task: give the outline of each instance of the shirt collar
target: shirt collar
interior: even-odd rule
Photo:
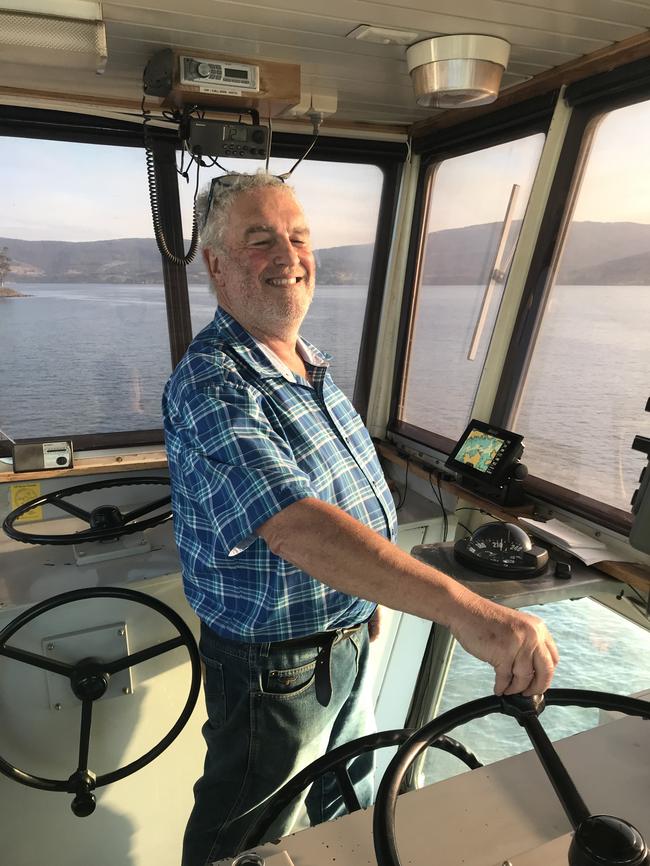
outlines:
[[[213,333],[217,336],[226,338],[231,348],[262,378],[270,378],[281,376],[290,381],[295,382],[296,376],[281,359],[268,347],[258,341],[251,335],[225,310],[218,308],[212,324]],[[300,336],[297,343],[297,349],[305,361],[317,367],[328,367],[332,356],[328,353],[320,350]]]

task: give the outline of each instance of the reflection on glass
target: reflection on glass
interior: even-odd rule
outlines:
[[[446,160],[433,168],[426,234],[423,248],[407,375],[402,398],[401,420],[456,440],[468,422],[502,293],[506,275],[518,237],[544,140],[541,133]],[[473,360],[468,358],[486,287],[492,279],[493,288]],[[506,229],[502,254],[497,256],[505,218],[515,184],[519,187]]]
[[[643,411],[649,395],[650,345],[648,334],[650,311],[650,177],[647,142],[650,138],[650,101],[610,112],[597,125],[554,282],[545,310],[515,424],[517,430],[525,434],[525,461],[532,474],[626,511],[646,458],[630,448],[636,434],[650,435],[650,415]]]

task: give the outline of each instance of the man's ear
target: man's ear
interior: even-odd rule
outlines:
[[[211,248],[203,248],[203,256],[208,272],[213,283],[217,288],[225,285],[225,280],[221,271],[219,263],[219,258]]]

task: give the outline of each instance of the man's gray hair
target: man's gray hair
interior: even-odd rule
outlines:
[[[261,170],[254,174],[246,174],[232,173],[221,176],[226,180],[222,183],[217,182],[204,188],[197,198],[196,208],[201,232],[202,247],[212,249],[216,254],[224,252],[224,235],[228,220],[230,208],[239,194],[249,191],[268,187],[283,188],[295,196],[293,189],[285,185],[280,178]],[[210,188],[213,194],[210,199]]]

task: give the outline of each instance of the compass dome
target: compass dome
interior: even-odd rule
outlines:
[[[475,530],[470,537],[456,539],[454,546],[454,557],[473,571],[504,579],[521,579],[539,574],[546,568],[549,557],[547,551],[534,545],[527,533],[517,525],[500,521],[495,521],[484,524]]]
[[[473,532],[472,536],[472,540],[476,542],[481,541],[486,542],[505,541],[510,544],[514,543],[520,546],[522,550],[527,551],[532,550],[532,541],[526,532],[518,525],[501,521],[494,521],[482,525]]]

